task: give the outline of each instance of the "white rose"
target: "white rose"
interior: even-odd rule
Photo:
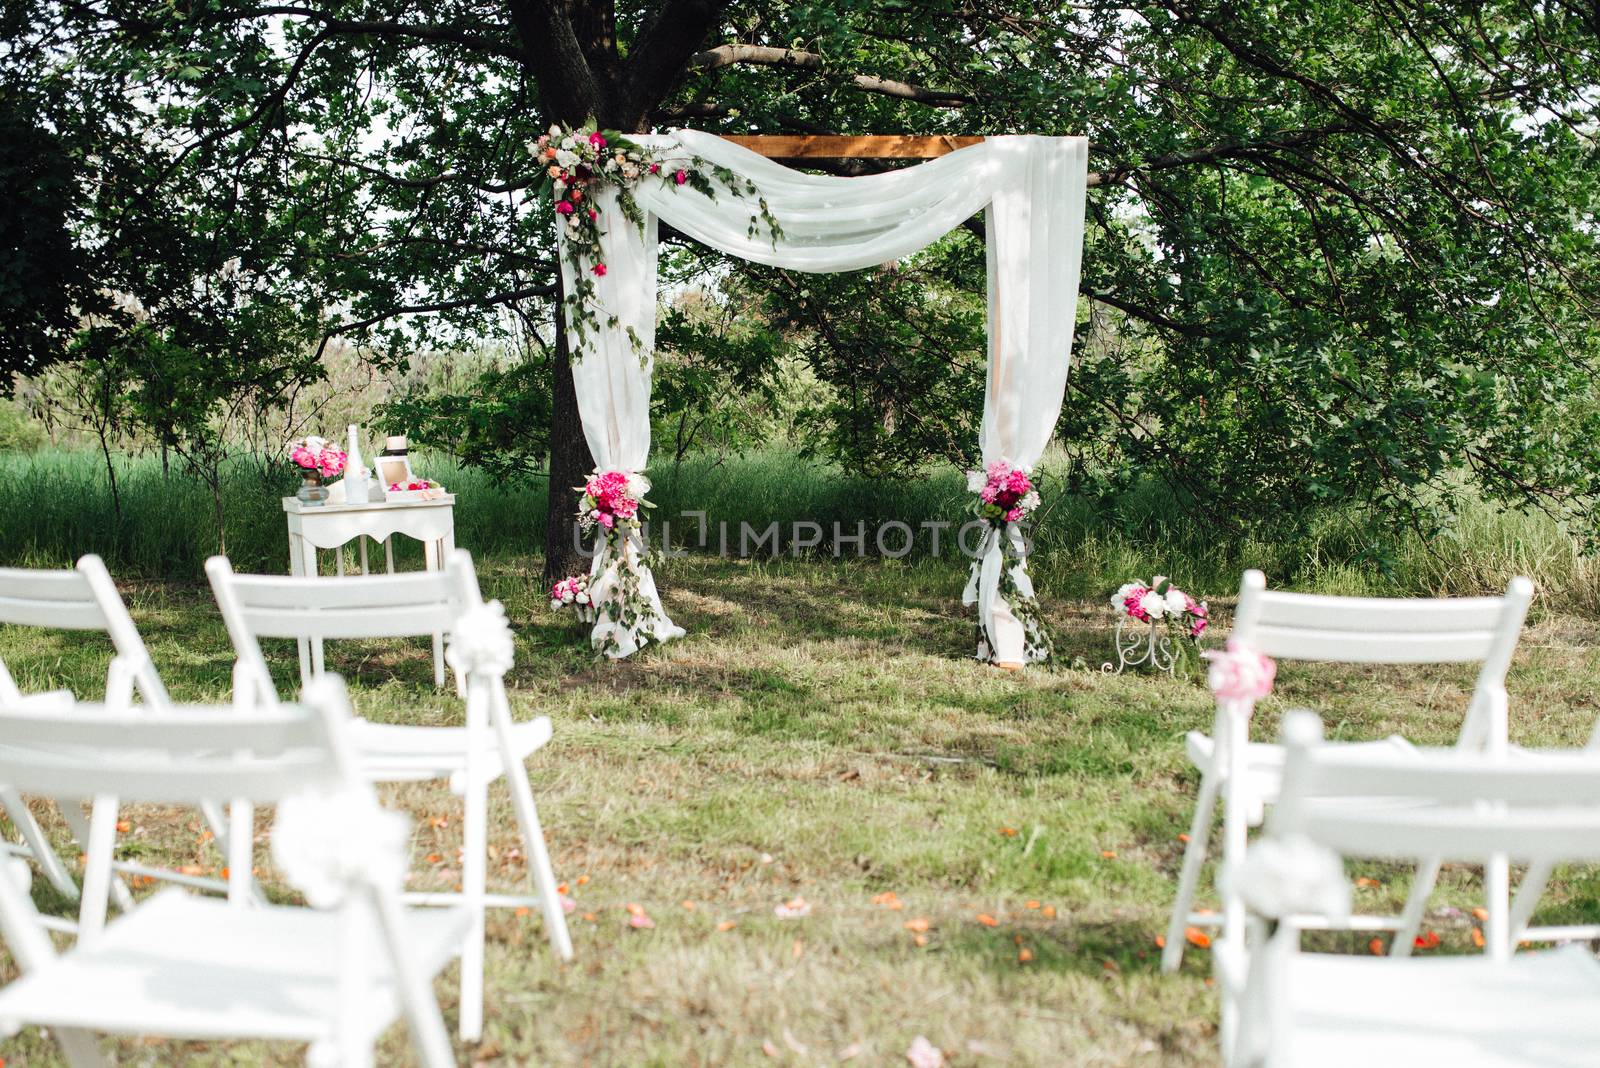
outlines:
[[[589,595],[585,592],[579,592],[576,596],[577,603],[585,605],[590,603]]]
[[[561,131],[559,125],[552,124],[549,129],[548,134],[553,139],[561,137]]]
[[[1161,619],[1165,613],[1166,603],[1162,596],[1152,591],[1146,593],[1140,601],[1140,608],[1153,620]]]
[[[651,490],[651,484],[647,477],[637,472],[630,472],[627,478],[626,487],[628,495],[636,499],[641,499]]]
[[[1125,603],[1128,596],[1137,584],[1130,582],[1122,585],[1111,598],[1111,607],[1121,610],[1125,609]]]
[[[967,487],[968,492],[978,492],[982,490],[987,481],[985,474],[981,471],[966,471]]]
[[[1181,615],[1185,610],[1187,602],[1184,593],[1175,587],[1169,587],[1168,591],[1165,596],[1166,611],[1173,616]]]
[[[1035,491],[1031,491],[1018,502],[1018,506],[1022,508],[1026,511],[1030,511],[1038,507],[1040,503],[1039,495]]]
[[[552,599],[550,603],[552,610],[558,610],[562,607],[563,603],[560,599]]]
[[[579,161],[579,157],[573,152],[567,149],[562,149],[557,152],[556,162],[564,169],[569,169],[577,165]]]
[[[573,599],[573,593],[569,590],[564,590],[561,596],[562,603],[570,603]]]

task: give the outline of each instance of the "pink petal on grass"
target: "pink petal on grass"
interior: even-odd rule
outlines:
[[[945,1061],[943,1051],[934,1045],[924,1036],[918,1034],[906,1051],[906,1060],[915,1068],[943,1068]]]
[[[564,894],[560,897],[564,913],[569,914],[575,912],[578,905],[573,898]]]
[[[775,907],[774,913],[778,918],[785,919],[803,918],[810,915],[812,905],[799,896]]]
[[[646,915],[631,915],[629,918],[629,926],[638,929],[649,929],[655,926],[653,920]]]

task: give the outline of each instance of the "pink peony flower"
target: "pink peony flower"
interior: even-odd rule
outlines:
[[[681,186],[686,183],[688,178],[686,171],[682,170],[678,170],[674,176],[674,183]]]
[[[659,174],[660,170],[660,163],[652,163],[649,167],[649,174]]]
[[[593,274],[600,277],[606,276],[607,268],[604,263],[596,263],[591,269]]]
[[[565,216],[570,216],[575,210],[574,204],[568,201],[564,200],[558,202],[555,209],[558,214]]]
[[[608,530],[614,529],[615,521],[613,516],[606,512],[601,512],[597,517],[597,521]]]
[[[1024,514],[1022,508],[1013,508],[1006,513],[1005,518],[1008,523],[1012,523],[1020,521]]]
[[[1031,483],[1027,474],[1019,469],[1013,469],[1010,473],[1007,480],[1007,488],[1012,492],[1020,496],[1026,494],[1031,488]]]
[[[598,149],[604,148],[607,143],[604,137],[597,131],[589,134],[588,141],[590,145]]]
[[[311,469],[317,467],[317,460],[310,450],[304,447],[297,447],[291,454],[291,461],[302,468]]]
[[[1211,663],[1208,678],[1210,686],[1220,700],[1257,702],[1271,693],[1277,665],[1271,658],[1255,653],[1237,641],[1229,639],[1226,651],[1210,650],[1203,654]]]
[[[1124,606],[1129,616],[1140,621],[1148,621],[1149,617],[1142,606],[1142,600],[1149,590],[1142,586],[1137,586],[1130,590],[1124,599]]]

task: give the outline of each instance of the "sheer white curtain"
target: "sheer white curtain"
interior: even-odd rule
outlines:
[[[586,438],[599,466],[638,472],[648,461],[650,384],[656,307],[656,228],[658,218],[713,248],[760,263],[811,272],[855,270],[908,256],[987,208],[989,315],[987,392],[980,444],[984,458],[1030,468],[1039,461],[1059,414],[1070,359],[1083,235],[1088,142],[1083,138],[998,136],[923,164],[878,175],[844,178],[799,173],[709,133],[679,131],[635,138],[665,156],[664,181],[642,180],[634,193],[646,216],[643,234],[622,217],[613,192],[599,192],[595,204],[609,224],[601,245],[605,273],[592,279],[600,316],[573,367]],[[1024,635],[999,590],[1004,558],[999,536],[989,538],[967,591],[993,644],[979,652],[1000,663],[1024,661]],[[712,198],[671,181],[673,157],[698,157],[753,181],[759,193],[744,198],[720,191]],[[764,229],[750,232],[757,196],[764,199],[783,232],[775,241]],[[593,567],[598,579],[620,563],[601,555]],[[1021,593],[1032,592],[1020,562],[1011,571]],[[647,637],[663,640],[683,632],[669,622]],[[563,248],[562,269],[569,292],[576,280]],[[602,609],[596,636],[617,631]]]

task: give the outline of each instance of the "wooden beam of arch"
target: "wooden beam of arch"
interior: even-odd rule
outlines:
[[[842,159],[930,159],[982,142],[983,136],[953,135],[723,135],[726,140],[776,160]]]

